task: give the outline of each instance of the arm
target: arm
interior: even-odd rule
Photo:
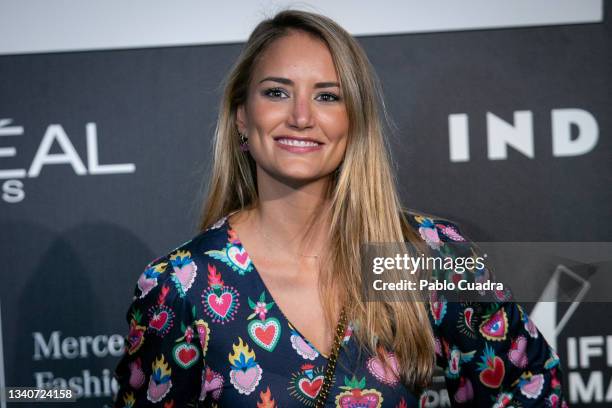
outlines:
[[[561,385],[562,375],[558,357],[535,326],[524,309],[517,303],[510,301],[484,302],[450,302],[436,293],[430,305],[430,317],[436,340],[437,363],[444,371],[445,381],[452,406],[503,407],[518,403],[522,407],[563,407],[567,405],[562,394]],[[449,248],[441,249],[448,242],[465,239],[457,226],[447,221],[436,220],[431,225],[436,231],[427,231],[430,237],[438,233],[440,238],[440,251],[445,252]]]
[[[113,407],[179,407],[190,406],[196,402],[200,395],[203,366],[203,355],[198,341],[195,323],[195,311],[186,297],[181,297],[171,277],[172,267],[167,256],[149,263],[138,280],[134,293],[134,299],[126,316],[129,327],[129,332],[125,339],[125,352],[115,371],[115,377],[119,384],[119,389]]]

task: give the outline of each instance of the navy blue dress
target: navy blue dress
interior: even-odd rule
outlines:
[[[321,386],[327,359],[288,320],[275,303],[236,233],[224,217],[207,229],[169,253],[149,263],[137,281],[133,301],[127,315],[129,327],[124,354],[114,374],[120,386],[114,407],[307,407],[312,406]],[[451,406],[538,406],[561,407],[566,405],[561,392],[559,359],[520,305],[512,302],[484,303],[447,302],[443,298],[430,302],[429,315],[434,334],[437,365],[443,370]],[[359,328],[351,322],[347,326],[326,407],[424,407],[428,394],[415,395],[402,385],[391,370],[384,371],[379,358],[359,351],[352,333]],[[466,241],[456,225],[448,221],[409,212],[409,221],[429,247],[438,250],[451,242]],[[387,354],[393,367],[397,367],[395,356],[391,350]]]

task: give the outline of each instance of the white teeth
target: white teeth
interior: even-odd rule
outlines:
[[[308,146],[318,146],[319,144],[315,142],[290,139],[282,138],[284,139],[279,139],[277,140],[278,142],[286,145],[297,146],[305,147]]]

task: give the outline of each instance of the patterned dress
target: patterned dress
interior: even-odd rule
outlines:
[[[208,229],[164,256],[149,263],[137,282],[133,301],[127,315],[129,327],[124,354],[114,374],[120,386],[114,403],[114,407],[312,407],[320,389],[327,360],[291,323],[275,303],[236,233],[224,216]],[[520,305],[512,302],[482,303],[447,302],[442,298],[429,303],[429,316],[435,337],[437,366],[442,369],[451,405],[473,407],[567,407],[561,391],[559,359]],[[346,329],[326,407],[412,407],[425,406],[429,394],[415,395],[400,383],[392,370],[385,370],[377,357],[360,352],[352,335],[358,326],[350,322]],[[446,220],[409,212],[408,219],[429,247],[438,250],[448,243],[466,241],[456,225]],[[398,367],[393,352],[387,352],[392,367]]]

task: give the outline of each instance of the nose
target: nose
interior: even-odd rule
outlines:
[[[305,93],[296,93],[291,110],[291,114],[289,116],[289,126],[294,128],[301,129],[307,128],[312,126],[313,116],[312,108],[310,98],[310,96]]]

